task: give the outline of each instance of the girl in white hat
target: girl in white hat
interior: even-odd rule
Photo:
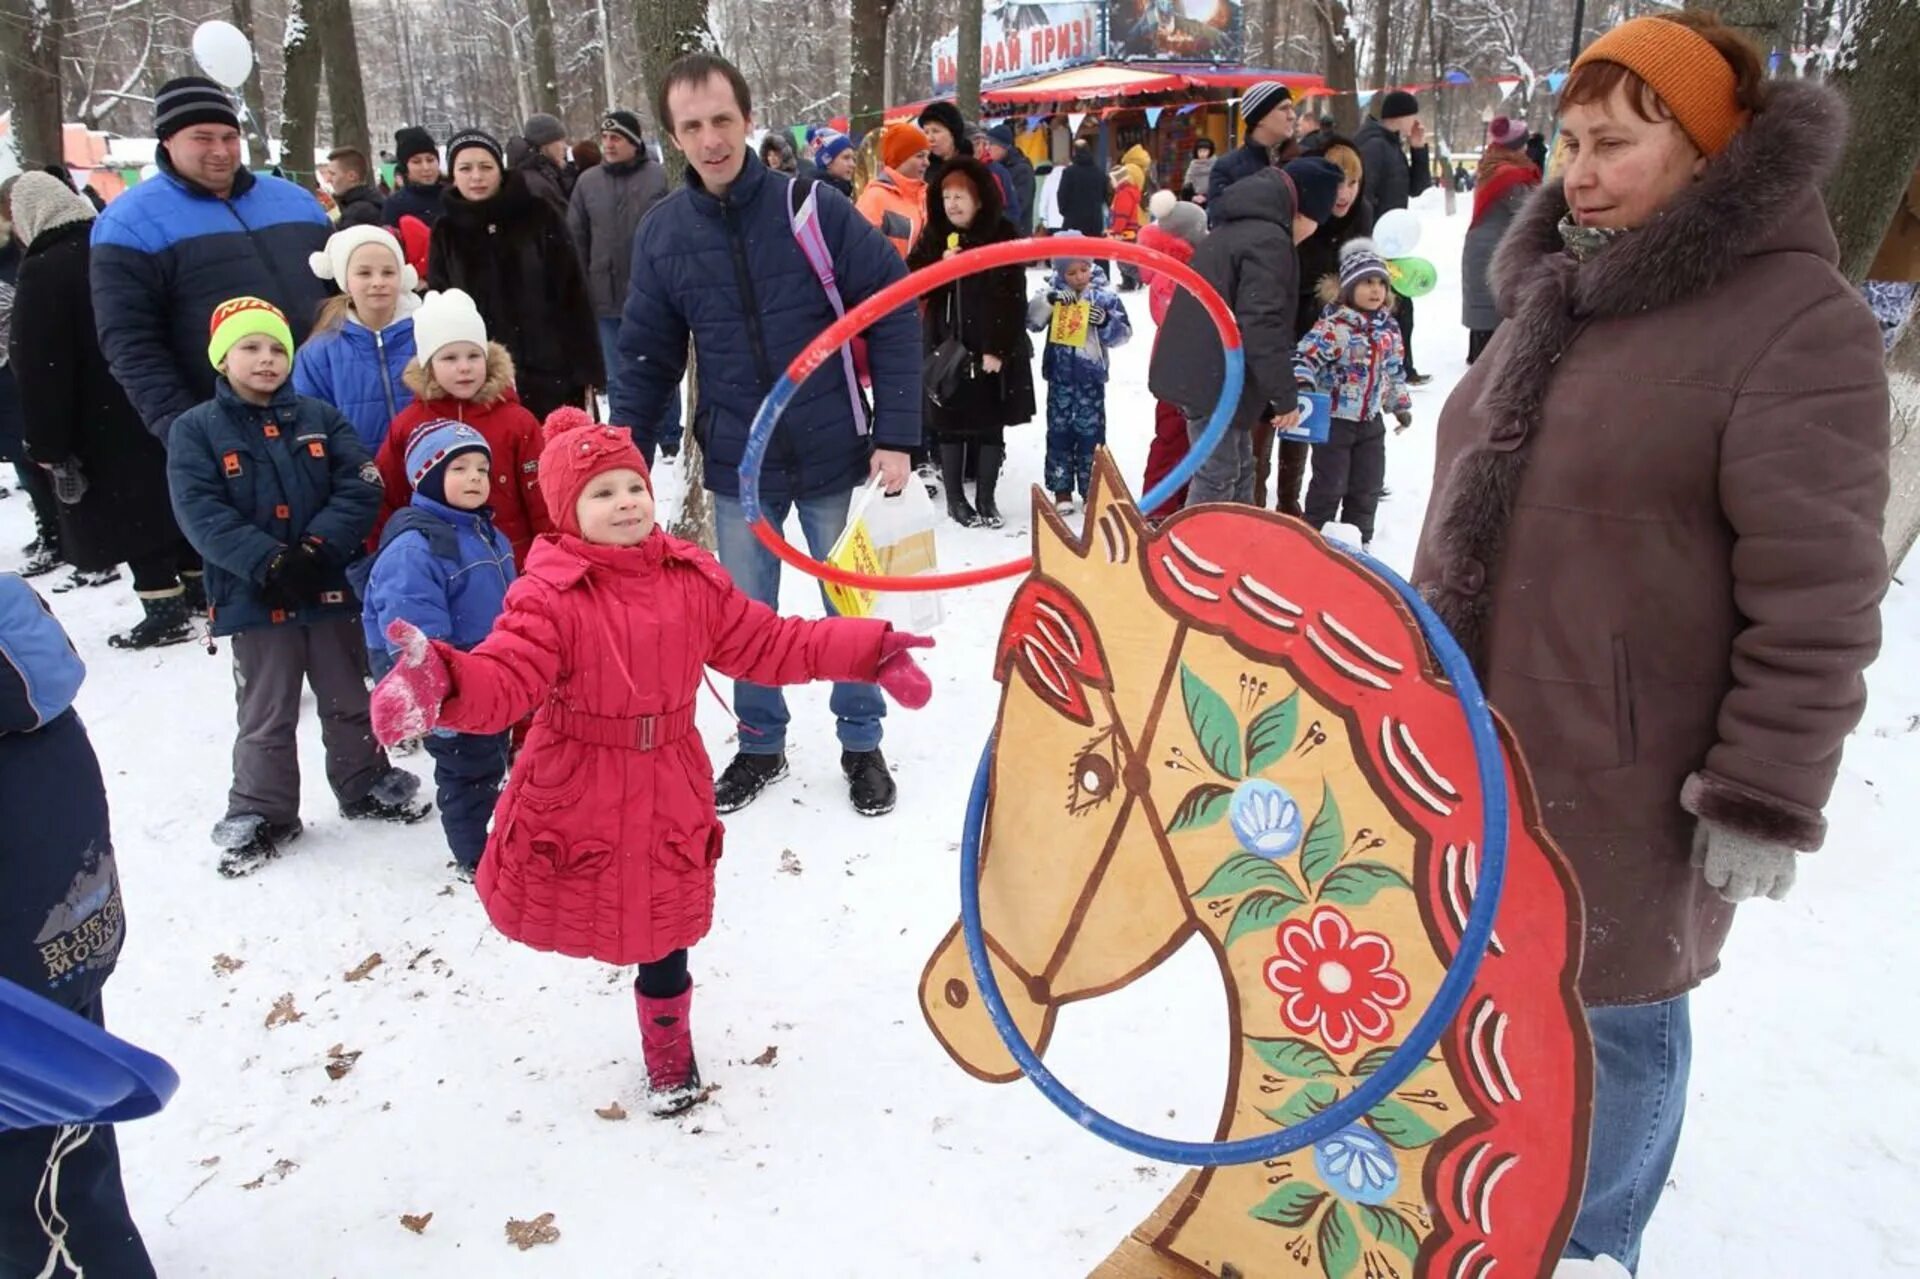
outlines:
[[[309,261],[314,274],[345,291],[324,303],[308,340],[299,351],[293,378],[295,392],[333,404],[351,423],[369,453],[377,455],[393,418],[412,403],[414,396],[403,375],[416,350],[411,314],[418,308],[417,275],[393,234],[382,227],[358,226],[339,231]]]

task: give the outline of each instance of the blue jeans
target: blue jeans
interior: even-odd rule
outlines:
[[[1605,1254],[1636,1272],[1644,1232],[1664,1188],[1675,1156],[1683,1121],[1691,1056],[1691,1036],[1687,995],[1649,1005],[1589,1008],[1587,1013],[1594,1040],[1595,1088],[1589,1167],[1583,1200],[1564,1256],[1585,1259]]]
[[[649,466],[654,463],[656,447],[666,446],[671,454],[678,452],[682,431],[683,408],[680,388],[676,387],[674,394],[670,397],[665,412],[650,434],[636,424],[628,424]],[[606,389],[610,403],[614,400],[613,385],[622,366],[618,348],[618,337],[621,320],[617,317],[601,317],[597,320],[599,336],[608,383]]]
[[[778,611],[781,562],[760,543],[745,520],[737,497],[713,494],[718,557],[745,595]],[[734,709],[739,725],[739,750],[743,754],[774,755],[784,753],[789,713],[782,691],[739,680],[735,682]],[[835,684],[830,701],[843,751],[864,752],[879,749],[886,707],[878,687],[866,684]],[[852,495],[851,491],[816,498],[763,500],[765,515],[776,528],[784,527],[789,512],[797,505],[804,539],[812,556],[823,559],[846,526]]]

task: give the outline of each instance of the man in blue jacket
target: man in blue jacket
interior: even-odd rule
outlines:
[[[1217,160],[1212,167],[1207,194],[1209,227],[1216,223],[1215,212],[1219,199],[1233,183],[1272,167],[1284,160],[1295,131],[1296,109],[1289,88],[1275,81],[1263,81],[1249,88],[1242,97],[1239,108],[1241,121],[1247,132],[1245,143]]]
[[[150,430],[164,442],[177,415],[212,398],[215,378],[205,356],[208,325],[216,306],[230,298],[253,295],[273,303],[287,316],[297,341],[303,341],[327,292],[308,267],[309,256],[324,247],[332,228],[314,196],[291,182],[252,173],[241,164],[238,115],[224,88],[201,77],[183,77],[163,85],[154,104],[158,175],[121,195],[97,220],[92,235],[91,277],[98,336],[112,370]]]
[[[613,419],[631,427],[649,459],[666,406],[686,368],[689,337],[697,350],[698,396],[693,430],[706,455],[705,484],[714,494],[718,555],[745,593],[771,606],[779,601],[780,563],[753,537],[739,504],[737,473],[757,407],[792,358],[837,318],[823,281],[803,251],[792,221],[797,190],[790,179],[770,172],[747,144],[753,124],[750,90],[736,67],[712,54],[689,54],[673,63],[657,88],[657,117],[688,159],[686,188],[661,201],[639,227],[618,345],[622,368],[613,381]],[[778,527],[795,508],[814,556],[824,557],[845,526],[853,491],[877,473],[890,493],[903,489],[921,432],[920,329],[910,304],[879,321],[867,333],[873,399],[870,409],[842,360],[832,358],[798,391],[773,435],[761,473],[760,496],[767,517]],[[906,274],[901,257],[838,191],[817,183],[807,189],[844,306],[849,309]],[[735,698],[742,747],[716,784],[716,808],[737,811],[787,772],[784,754],[788,710],[779,691],[738,681]],[[831,697],[853,806],[873,816],[892,810],[896,789],[880,751],[883,699],[871,685],[837,685]]]

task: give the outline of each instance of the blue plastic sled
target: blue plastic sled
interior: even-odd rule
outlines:
[[[10,981],[0,979],[0,1130],[79,1124],[108,1124],[141,1118],[160,1111],[178,1088],[179,1077],[165,1060],[114,1036],[93,1023]]]
[[[1315,444],[1327,442],[1330,432],[1330,397],[1324,393],[1301,391],[1298,396],[1298,403],[1302,416],[1297,426],[1278,432],[1279,438]]]

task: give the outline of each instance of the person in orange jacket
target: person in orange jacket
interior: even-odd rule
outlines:
[[[1144,170],[1129,162],[1112,171],[1114,193],[1110,205],[1108,234],[1111,239],[1132,242],[1136,240],[1143,223],[1142,210],[1146,177]],[[1119,262],[1120,292],[1134,291],[1140,287],[1140,273],[1138,268],[1127,262]]]
[[[914,123],[904,122],[887,127],[880,145],[883,172],[868,182],[855,204],[859,213],[891,242],[904,261],[925,224],[927,214],[924,176],[930,159],[930,143],[925,133]]]

